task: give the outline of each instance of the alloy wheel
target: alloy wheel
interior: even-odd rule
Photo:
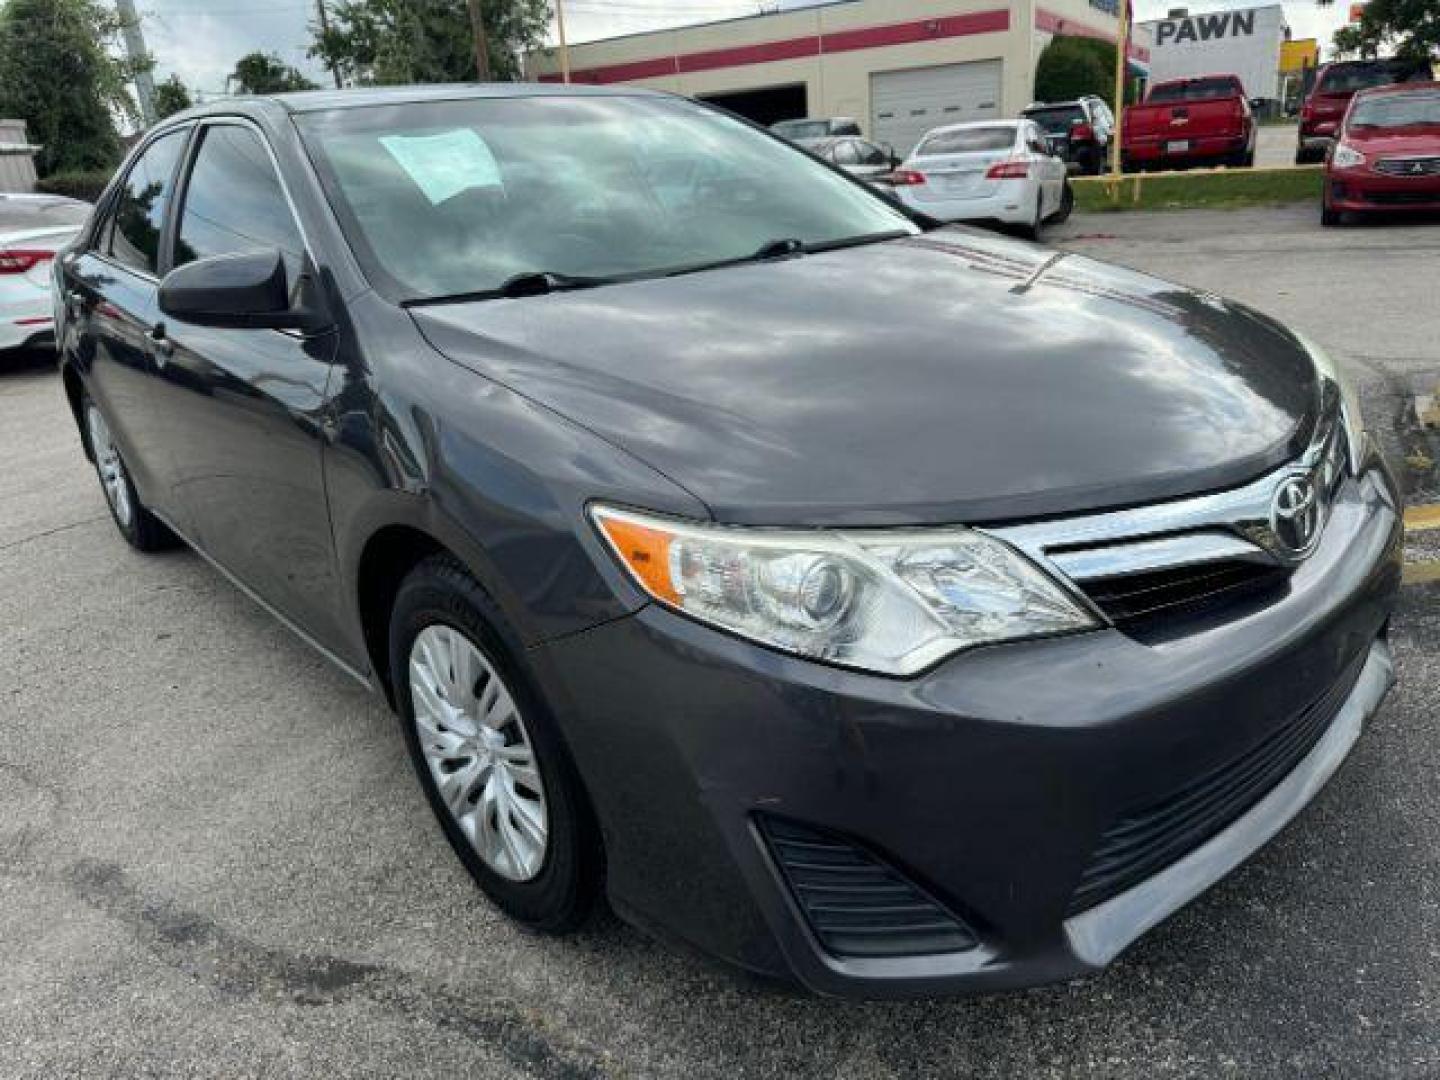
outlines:
[[[134,509],[124,465],[114,444],[107,424],[97,407],[93,403],[88,406],[87,423],[90,442],[100,480],[110,506],[118,522],[123,529],[129,529],[134,519]]]
[[[448,812],[485,865],[505,879],[520,882],[533,880],[542,870],[547,852],[549,824],[545,792],[530,736],[516,701],[494,665],[464,634],[449,625],[436,624],[425,627],[415,638],[409,654],[409,679],[416,734],[432,779]]]

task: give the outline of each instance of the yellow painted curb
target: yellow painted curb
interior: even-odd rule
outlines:
[[[1424,563],[1411,563],[1404,566],[1402,574],[1403,584],[1408,585],[1426,584],[1440,582],[1440,562],[1426,562]]]
[[[1440,529],[1440,504],[1430,504],[1408,508],[1404,515],[1405,528],[1409,531],[1422,531]]]

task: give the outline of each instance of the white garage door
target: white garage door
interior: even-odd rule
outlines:
[[[879,142],[888,143],[902,156],[908,154],[927,131],[945,124],[999,118],[1002,61],[996,59],[871,75],[872,138]]]

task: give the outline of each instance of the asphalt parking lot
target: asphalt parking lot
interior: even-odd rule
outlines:
[[[1440,708],[1440,584],[1408,586],[1392,633],[1403,681],[1340,773],[1306,813],[1255,860],[1141,942],[1106,974],[1084,982],[992,998],[877,1005],[823,1001],[751,982],[603,918],[578,937],[554,942],[518,932],[475,894],[429,816],[387,709],[320,659],[189,552],[141,557],[121,543],[83,456],[54,370],[38,361],[0,371],[0,1006],[0,1076],[468,1075],[490,1077],[915,1077],[1430,1076],[1440,1072]],[[1440,226],[1392,226],[1322,233],[1312,207],[1292,210],[1076,217],[1055,235],[1061,245],[1241,298],[1283,318],[1333,350],[1361,381],[1368,419],[1392,454],[1405,455],[1407,396],[1440,374]],[[1412,478],[1421,499],[1430,480],[1422,468]]]

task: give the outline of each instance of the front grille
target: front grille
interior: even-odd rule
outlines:
[[[1282,584],[1289,573],[1277,565],[1237,559],[1232,559],[1084,581],[1080,586],[1094,604],[1117,625],[1133,624],[1155,616],[1211,609]]]
[[[1297,766],[1318,743],[1358,681],[1367,654],[1362,652],[1329,690],[1240,757],[1210,771],[1183,788],[1124,815],[1105,831],[1073,894],[1068,910],[1073,915],[1105,901],[1164,869],[1237,820]]]
[[[875,855],[837,835],[766,815],[759,818],[762,832],[787,883],[809,926],[825,949],[836,956],[891,957],[966,951],[978,945],[977,934],[963,921]]]
[[[1426,157],[1422,158],[1402,158],[1382,159],[1375,162],[1373,167],[1377,172],[1394,176],[1431,176],[1440,175],[1440,157]]]

